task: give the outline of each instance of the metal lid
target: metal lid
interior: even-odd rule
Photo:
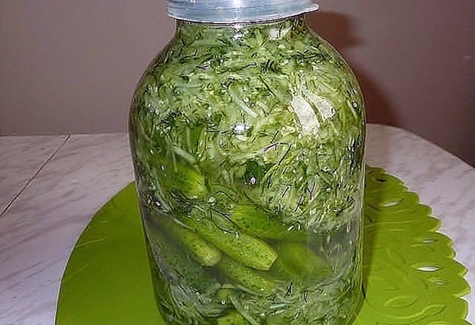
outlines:
[[[201,22],[218,23],[251,22],[273,20],[297,15],[317,10],[319,5],[310,0],[168,0],[168,13],[171,17],[182,20]]]

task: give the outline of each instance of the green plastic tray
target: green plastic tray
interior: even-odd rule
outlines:
[[[366,180],[364,248],[365,292],[365,301],[353,325],[394,324],[449,325],[470,324],[465,320],[468,310],[467,302],[461,298],[469,292],[469,286],[464,277],[466,269],[453,259],[454,255],[450,239],[436,231],[440,224],[438,219],[431,217],[431,208],[419,204],[419,197],[414,193],[408,192],[402,181],[376,168],[367,168]],[[128,325],[132,324],[149,325],[165,325],[158,314],[154,300],[143,233],[134,184],[131,184],[119,193],[99,210],[79,239],[68,262],[61,284],[56,320],[56,325]]]

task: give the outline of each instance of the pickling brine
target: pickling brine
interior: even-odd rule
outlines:
[[[177,20],[176,36],[151,64],[140,80],[132,102],[130,121],[130,138],[139,196],[157,302],[162,317],[168,324],[337,325],[349,324],[354,317],[362,300],[362,246],[361,229],[363,190],[365,125],[363,101],[357,81],[347,64],[329,44],[309,30],[302,14],[274,20],[220,23]]]

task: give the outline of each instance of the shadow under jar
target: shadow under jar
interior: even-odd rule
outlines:
[[[270,325],[347,325],[354,319],[362,299],[362,240],[361,235],[364,170],[365,117],[362,96],[355,77],[341,56],[325,41],[311,31],[305,23],[304,13],[317,8],[309,0],[293,1],[271,0],[210,1],[169,0],[169,14],[177,20],[176,34],[169,44],[152,62],[139,82],[132,103],[130,117],[130,139],[141,211],[146,235],[157,305],[165,323],[177,325],[233,324]]]

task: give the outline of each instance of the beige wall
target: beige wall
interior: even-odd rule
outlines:
[[[166,16],[166,2],[162,0],[138,0],[130,1],[108,0],[0,0],[0,134],[31,134],[109,132],[125,131],[127,127],[128,108],[135,84],[148,63],[172,35],[174,28],[173,21]]]
[[[138,78],[151,59],[173,34],[173,21],[166,16],[166,0],[140,0],[130,1],[108,0],[1,0],[0,5],[0,135],[119,132],[126,130],[129,101]],[[366,97],[369,120],[403,127],[440,145],[475,165],[475,51],[475,0],[442,1],[438,0],[320,0],[322,11],[309,16],[310,25],[339,49],[354,68],[360,80]]]

